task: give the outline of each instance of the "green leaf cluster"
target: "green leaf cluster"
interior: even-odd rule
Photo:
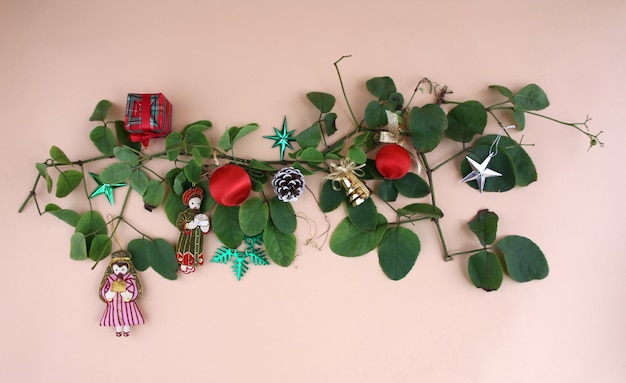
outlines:
[[[486,291],[493,291],[499,289],[503,280],[504,269],[506,269],[510,277],[517,282],[525,282],[542,279],[548,276],[549,272],[548,263],[541,249],[531,240],[525,237],[514,235],[506,236],[498,241],[493,248],[488,247],[496,242],[497,236],[498,216],[493,212],[486,210],[481,210],[469,224],[469,228],[476,235],[483,248],[468,258],[468,273],[473,285]]]

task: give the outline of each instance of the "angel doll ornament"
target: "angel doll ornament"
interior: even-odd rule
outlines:
[[[131,260],[130,254],[122,249],[112,254],[112,259],[106,270],[101,282],[99,294],[101,299],[106,303],[106,308],[104,313],[100,322],[100,326],[114,326],[116,330],[116,336],[129,336],[130,332],[130,326],[144,324],[144,319],[136,303],[142,294],[142,288]]]
[[[195,187],[184,191],[182,201],[189,207],[178,215],[176,224],[181,233],[176,248],[176,256],[182,272],[188,274],[194,272],[196,267],[204,263],[203,244],[203,236],[209,232],[210,226],[208,216],[199,211],[204,194],[203,188]]]

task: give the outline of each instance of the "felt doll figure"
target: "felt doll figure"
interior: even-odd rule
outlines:
[[[144,324],[144,319],[136,303],[142,294],[142,288],[128,252],[121,250],[112,253],[112,259],[106,270],[101,282],[99,294],[101,299],[106,303],[106,308],[104,313],[100,322],[100,326],[115,326],[116,330],[116,336],[129,336],[130,332],[130,326],[135,325]]]
[[[198,265],[202,265],[204,261],[203,248],[203,236],[208,233],[210,226],[209,220],[207,216],[199,211],[204,194],[203,188],[195,187],[184,191],[182,198],[183,202],[189,207],[178,215],[176,224],[181,232],[176,249],[176,256],[182,272],[188,274],[194,272]]]

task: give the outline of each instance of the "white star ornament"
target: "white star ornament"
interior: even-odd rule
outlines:
[[[486,178],[491,177],[502,176],[502,174],[487,168],[490,161],[493,156],[490,154],[483,162],[479,164],[468,156],[466,158],[473,170],[463,178],[460,182],[468,182],[474,180],[476,180],[478,184],[480,192],[482,193],[484,186]]]

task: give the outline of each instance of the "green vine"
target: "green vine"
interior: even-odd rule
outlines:
[[[323,213],[327,213],[344,205],[346,215],[332,231],[329,248],[340,256],[357,257],[377,249],[380,266],[389,279],[403,279],[415,265],[421,246],[415,222],[432,220],[438,235],[444,261],[468,254],[468,274],[474,285],[487,291],[500,288],[505,269],[513,280],[521,282],[545,278],[548,274],[548,264],[539,247],[528,238],[512,235],[496,240],[498,215],[481,209],[468,227],[478,238],[482,248],[450,253],[440,222],[444,215],[438,206],[433,173],[444,166],[452,164],[460,167],[459,174],[468,174],[471,169],[461,156],[482,160],[489,155],[496,139],[497,154],[488,166],[503,176],[488,179],[484,186],[484,192],[503,192],[516,187],[524,187],[537,180],[535,165],[520,141],[516,141],[505,128],[502,137],[484,133],[490,118],[501,128],[510,120],[520,132],[527,127],[526,116],[539,117],[574,129],[587,137],[590,147],[603,144],[598,133],[589,132],[589,116],[582,122],[567,122],[539,113],[549,106],[548,96],[537,84],[529,84],[516,91],[500,85],[489,86],[504,98],[488,107],[476,100],[462,101],[449,100],[452,90],[426,78],[420,80],[406,103],[390,77],[374,77],[366,82],[365,87],[374,98],[365,107],[360,122],[348,98],[339,65],[347,56],[341,56],[334,65],[354,129],[338,134],[334,95],[323,92],[311,92],[305,96],[319,112],[317,120],[294,137],[299,148],[288,153],[289,159],[263,160],[235,156],[236,142],[260,128],[256,123],[229,127],[214,145],[205,133],[213,125],[207,120],[197,121],[167,135],[164,150],[154,153],[145,152],[140,144],[132,141],[121,120],[107,120],[111,103],[105,99],[98,103],[89,119],[99,124],[90,132],[90,139],[100,154],[87,159],[73,161],[57,146],[51,146],[49,158],[36,164],[37,174],[31,189],[18,211],[23,211],[32,199],[39,214],[52,214],[75,228],[70,241],[70,257],[75,260],[91,259],[96,264],[110,254],[113,238],[123,224],[140,236],[127,244],[137,269],[143,271],[151,267],[165,278],[176,279],[178,266],[172,245],[163,239],[150,236],[138,229],[125,214],[132,191],[141,196],[146,209],[162,208],[172,224],[185,206],[181,200],[182,193],[192,185],[204,188],[203,211],[212,212],[214,233],[228,249],[237,249],[244,239],[264,234],[264,250],[271,261],[282,266],[290,266],[296,255],[296,215],[291,204],[280,201],[267,192],[271,177],[284,166],[293,166],[306,176],[320,172],[332,178],[337,163],[352,163],[370,198],[355,207],[347,201],[345,190],[337,190],[342,176],[323,181],[315,199]],[[226,162],[236,164],[247,171],[252,181],[252,189],[258,196],[249,197],[241,206],[229,207],[217,204],[210,193],[211,173]],[[424,169],[425,179],[417,172],[410,172],[391,180],[382,175],[372,153],[385,145],[380,136],[393,133],[389,118],[395,115],[399,125],[395,137]],[[107,184],[125,184],[129,186],[118,214],[106,220],[93,208],[85,174],[88,164],[114,159],[98,176]],[[40,181],[45,181],[47,192],[60,199],[82,188],[89,209],[81,213],[49,202],[42,210],[39,199]],[[457,142],[459,151],[432,167],[427,158],[445,140]],[[153,160],[167,161],[173,165],[164,175],[148,166]],[[390,222],[377,208],[382,203],[396,215]],[[419,94],[433,100],[420,106],[411,106]],[[398,207],[398,196],[421,201]],[[476,182],[470,181],[468,186],[478,189]]]

